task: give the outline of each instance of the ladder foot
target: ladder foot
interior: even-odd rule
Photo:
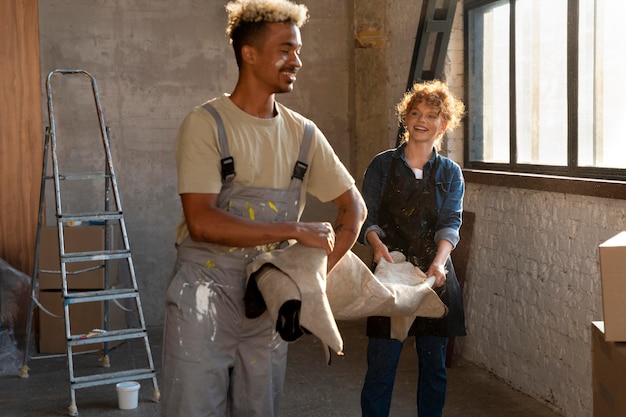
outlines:
[[[78,410],[75,402],[73,400],[68,408],[68,415],[71,416],[77,416],[78,414]]]
[[[152,401],[156,403],[159,403],[160,401],[160,396],[161,398],[160,392],[158,389],[154,389],[153,392]]]
[[[100,358],[101,363],[104,368],[110,368],[111,364],[110,363],[110,359],[108,355],[104,355],[104,356]]]
[[[23,365],[19,370],[19,377],[22,378],[28,378],[29,376],[29,368],[27,365]]]

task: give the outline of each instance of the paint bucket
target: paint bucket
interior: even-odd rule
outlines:
[[[139,382],[133,381],[127,381],[125,382],[121,382],[116,384],[116,388],[118,396],[118,404],[120,409],[125,409],[125,410],[137,408],[138,404],[138,394],[140,386]]]

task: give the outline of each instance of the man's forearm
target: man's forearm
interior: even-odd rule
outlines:
[[[366,218],[367,210],[364,202],[360,194],[357,189],[354,187],[335,200],[338,211],[336,220],[334,224],[335,236],[335,244],[333,252],[328,257],[328,272],[330,272],[343,256],[352,248],[358,237],[360,229]]]

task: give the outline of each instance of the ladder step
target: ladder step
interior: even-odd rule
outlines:
[[[85,223],[92,222],[100,222],[108,220],[117,220],[123,218],[123,215],[121,211],[113,211],[109,212],[99,212],[81,213],[59,214],[59,220],[64,223],[80,221]]]
[[[88,180],[105,178],[109,178],[112,176],[103,172],[84,172],[82,173],[67,173],[59,174],[59,180]],[[55,177],[50,176],[45,179],[52,179]]]
[[[137,290],[133,288],[121,288],[119,289],[113,289],[90,291],[84,292],[68,293],[65,297],[65,304],[71,304],[93,302],[107,300],[130,298],[138,298],[139,294]]]
[[[98,265],[92,267],[74,270],[75,271],[66,271],[66,275],[69,276],[79,275],[88,272],[104,268],[104,265]],[[55,274],[61,274],[60,270],[59,270],[36,269],[40,273]]]
[[[75,346],[100,343],[111,341],[126,340],[139,339],[147,336],[147,331],[139,328],[129,328],[131,329],[110,330],[90,337],[88,334],[72,335],[67,345]]]
[[[430,20],[426,22],[426,26],[425,31],[431,33],[447,33],[450,29],[453,21],[441,20]]]
[[[116,249],[114,250],[93,251],[83,252],[79,252],[67,253],[60,256],[60,260],[64,263],[81,262],[116,259],[130,258],[131,254],[129,249]]]
[[[96,386],[110,384],[132,380],[153,378],[155,375],[155,370],[148,368],[137,369],[101,374],[91,375],[80,377],[76,377],[70,382],[72,389],[76,389]]]

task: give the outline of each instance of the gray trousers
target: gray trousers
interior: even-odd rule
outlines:
[[[245,287],[245,268],[247,261],[183,245],[179,249],[177,264],[166,294],[166,316],[164,333],[163,374],[161,412],[162,417],[266,417],[277,416],[286,371],[287,345],[276,331],[267,311],[256,319],[245,318],[243,299]]]

